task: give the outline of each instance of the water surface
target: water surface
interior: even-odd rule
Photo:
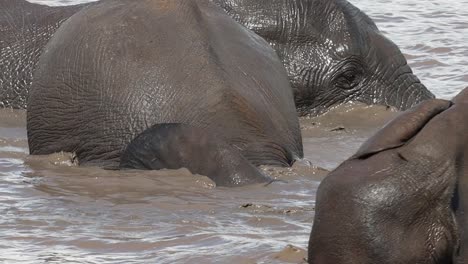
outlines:
[[[364,140],[396,113],[381,107],[348,106],[340,107],[322,117],[301,120],[306,159],[291,168],[262,168],[269,174],[284,181],[265,186],[260,185],[238,188],[215,188],[212,182],[205,177],[194,175],[185,170],[149,172],[119,172],[74,166],[68,154],[60,154],[44,157],[29,157],[28,153],[24,111],[0,110],[0,253],[0,263],[235,263],[299,263],[303,261],[314,214],[315,194],[318,185],[327,172],[352,154]],[[468,75],[465,69],[468,59],[468,1],[362,0],[351,1],[369,14],[385,34],[400,46],[416,74],[439,97],[450,98],[467,85]],[[48,4],[72,4],[80,1],[34,0]]]
[[[301,120],[306,158],[291,168],[262,167],[265,172],[281,181],[266,186],[260,185],[236,188],[217,188],[207,177],[191,174],[185,169],[170,171],[108,171],[98,168],[75,167],[69,154],[58,154],[46,156],[28,156],[24,111],[0,110],[0,217],[1,251],[0,262],[11,263],[283,263],[287,261],[302,263],[314,214],[315,193],[319,183],[328,171],[354,152],[358,145],[396,113],[381,107],[366,107],[350,105],[340,107],[322,117]]]

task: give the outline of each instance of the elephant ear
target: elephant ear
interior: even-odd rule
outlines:
[[[256,183],[267,183],[273,180],[262,173],[254,166],[236,149],[231,146],[220,136],[207,130],[177,123],[167,123],[165,124],[157,124],[144,131],[131,141],[124,152],[121,157],[120,166],[121,169],[144,169],[148,170],[171,169],[187,168],[191,173],[207,176],[215,182],[217,186],[238,186]]]
[[[386,125],[363,144],[352,158],[359,159],[365,159],[377,153],[402,146],[412,138],[435,116],[449,108],[453,104],[449,101],[438,99],[433,99],[431,100],[425,101],[414,107],[402,113]]]

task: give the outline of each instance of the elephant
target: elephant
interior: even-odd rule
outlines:
[[[362,145],[355,155],[340,165],[325,178],[318,188],[316,204],[316,212],[309,242],[309,263],[318,264],[334,263],[338,264],[395,263],[468,263],[467,234],[468,221],[465,215],[467,209],[468,175],[468,133],[468,89],[465,89],[451,101],[433,99],[424,102],[397,117]]]
[[[426,88],[412,72],[399,48],[382,34],[372,20],[364,13],[347,1],[343,0],[213,0],[237,21],[267,40],[277,52],[287,71],[294,94],[296,107],[300,115],[318,115],[335,105],[352,101],[357,101],[367,104],[376,104],[392,106],[400,110],[406,110],[422,101],[434,98],[433,94]]]
[[[210,0],[221,8],[238,22],[262,37],[273,47],[285,66],[293,91],[296,107],[299,115],[319,115],[335,105],[348,102],[357,101],[369,104],[378,104],[392,106],[400,110],[405,110],[424,100],[434,98],[433,94],[424,87],[413,73],[406,60],[397,46],[383,35],[371,19],[357,8],[345,0]],[[14,96],[19,92],[22,100],[29,88],[30,78],[13,76],[15,82],[27,81],[21,86],[16,85]],[[54,10],[66,10],[59,20],[61,21],[83,7],[62,7]],[[0,98],[4,105],[24,107],[24,104],[8,103],[11,91],[9,87],[6,98]],[[29,59],[31,65],[22,71],[30,75],[31,66],[37,64],[37,56]],[[46,40],[33,45],[38,52],[39,47],[46,45]],[[0,0],[13,2],[23,3],[25,0]],[[0,13],[0,19],[7,15]],[[47,21],[52,21],[48,16]]]
[[[75,153],[80,165],[127,169],[187,168],[193,173],[206,174],[219,186],[235,186],[272,180],[254,167],[260,165],[288,166],[303,157],[302,140],[292,92],[285,69],[275,52],[266,41],[237,23],[217,6],[207,0],[188,1],[182,0],[111,0],[87,6],[63,23],[46,46],[35,71],[28,100],[27,115],[27,132],[30,151],[33,156],[63,151]]]
[[[25,108],[27,94],[32,81],[33,70],[37,63],[44,47],[62,22],[82,8],[84,5],[79,5],[63,7],[49,7],[37,4],[33,4],[23,0],[0,0],[0,107]]]

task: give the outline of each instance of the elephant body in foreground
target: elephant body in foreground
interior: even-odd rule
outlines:
[[[47,154],[62,151],[75,152],[80,164],[116,167],[120,164],[136,164],[132,161],[121,161],[122,154],[132,140],[146,130],[158,124],[179,124],[156,128],[144,138],[156,140],[155,145],[163,146],[158,153],[169,153],[180,158],[178,166],[204,172],[204,166],[228,166],[216,160],[205,160],[203,165],[195,162],[192,155],[210,156],[203,151],[219,151],[219,160],[228,161],[230,156],[239,163],[266,164],[288,166],[303,155],[300,131],[292,93],[285,70],[272,48],[260,37],[235,22],[218,7],[209,1],[159,0],[115,0],[105,1],[86,7],[66,21],[55,34],[46,47],[35,72],[28,103],[27,120],[28,137],[31,154]],[[254,176],[236,174],[239,167],[231,166],[234,171],[230,174],[241,179],[218,180],[218,185],[242,184]],[[155,168],[150,164],[168,157],[155,157],[155,153],[144,155],[126,155],[126,157],[140,159],[137,164],[146,164],[148,168]],[[197,145],[194,135],[204,134],[220,144]],[[135,141],[137,151],[152,143]],[[160,135],[172,133],[181,134],[171,139]],[[193,153],[195,149],[203,153]]]

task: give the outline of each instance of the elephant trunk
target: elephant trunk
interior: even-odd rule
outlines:
[[[410,67],[406,64],[406,60],[403,66],[401,66],[396,69],[388,69],[387,73],[381,74],[382,78],[373,82],[373,84],[368,84],[369,89],[363,89],[363,93],[357,95],[357,101],[358,101],[368,104],[377,104],[390,106],[402,111],[406,110],[426,100],[436,98],[420,81],[413,73]]]
[[[411,71],[410,67],[406,64],[401,71],[406,72],[406,73],[396,77],[392,85],[397,88],[395,92],[394,89],[385,89],[390,93],[394,92],[396,94],[393,96],[384,97],[389,99],[387,104],[395,107],[400,110],[406,110],[426,100],[436,98],[420,81]]]
[[[413,72],[408,63],[405,57],[400,50],[397,45],[389,40],[379,32],[373,32],[369,37],[369,54],[366,56],[369,67],[370,74],[376,77],[369,86],[373,86],[375,90],[371,93],[370,97],[374,100],[373,104],[381,104],[391,106],[403,111],[408,109],[416,105],[425,100],[435,98],[435,96],[424,86]]]

